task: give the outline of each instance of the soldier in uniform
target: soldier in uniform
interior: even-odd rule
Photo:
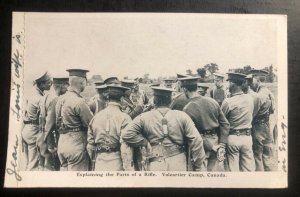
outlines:
[[[242,90],[242,86],[245,82],[245,75],[237,73],[228,73],[229,89],[231,96],[230,98],[226,98],[223,102],[221,108],[225,116],[230,124],[230,129],[228,138],[227,143],[227,166],[229,171],[255,171],[255,165],[252,147],[252,138],[251,134],[252,122],[254,108],[254,104],[251,95],[245,94]]]
[[[162,80],[164,81],[164,87],[169,88],[173,88],[173,86],[174,80],[172,79],[166,79]]]
[[[68,69],[69,75],[70,86],[68,90],[64,96],[59,101],[56,106],[57,121],[59,125],[59,131],[60,137],[58,142],[58,146],[57,150],[61,165],[61,170],[68,171],[87,171],[89,166],[89,157],[86,150],[87,138],[87,131],[89,123],[93,116],[93,115],[84,99],[80,94],[85,88],[87,83],[86,74],[89,70],[77,69]]]
[[[219,104],[221,106],[224,99],[227,97],[225,87],[224,89],[223,82],[224,77],[223,75],[218,73],[214,73],[214,80],[215,86],[212,90],[211,88],[210,94],[211,98],[215,99]]]
[[[261,103],[261,106],[258,112],[253,121],[254,143],[253,149],[254,151],[254,156],[256,164],[256,171],[273,171],[277,170],[277,164],[275,156],[275,150],[274,143],[273,134],[270,129],[270,124],[269,122],[270,118],[270,114],[273,114],[275,110],[275,100],[273,95],[270,90],[261,84],[265,80],[265,76],[269,73],[267,71],[261,70],[257,70],[253,69],[251,72],[253,76],[253,80],[250,85],[251,89],[257,93]]]
[[[246,80],[242,87],[243,92],[246,94],[248,94],[252,96],[253,101],[254,105],[253,118],[255,117],[260,109],[261,105],[261,99],[259,99],[259,95],[250,88],[251,83],[252,85],[253,78],[252,74],[250,74],[245,77]]]
[[[194,167],[194,170],[199,171],[205,156],[202,139],[193,122],[187,114],[183,112],[175,110],[170,110],[168,107],[171,101],[172,89],[159,87],[151,87],[154,91],[154,99],[155,109],[144,113],[134,119],[122,134],[122,139],[131,146],[136,147],[141,147],[143,160],[142,163],[143,170],[158,171],[187,171],[187,166],[186,155],[184,146],[187,145],[192,151],[192,155]]]
[[[207,96],[207,91],[209,87],[200,83],[197,83],[198,91],[201,96]]]
[[[122,141],[120,137],[125,128],[131,121],[130,116],[124,112],[121,111],[121,97],[123,97],[125,92],[131,89],[118,85],[112,84],[107,86],[107,93],[109,97],[108,106],[103,110],[96,114],[90,123],[88,133],[88,142],[87,149],[91,158],[95,161],[94,168],[95,171],[116,171],[129,170],[129,166],[133,168],[133,158],[132,157],[133,153],[127,152],[122,146],[126,146]],[[127,159],[132,165],[126,166]]]
[[[181,85],[185,93],[190,100],[188,104],[184,107],[183,111],[187,113],[191,118],[202,137],[206,156],[203,164],[200,171],[219,171],[225,168],[224,167],[220,168],[220,164],[225,158],[225,149],[229,132],[229,124],[218,104],[214,99],[207,97],[202,96],[198,94],[197,89],[197,82],[198,78],[194,77],[180,78]]]
[[[144,109],[147,104],[149,103],[149,99],[145,92],[144,91],[140,89],[139,84],[140,83],[136,82],[133,87],[132,90],[130,97],[131,100],[135,106],[141,105],[143,109]]]
[[[143,112],[144,102],[142,98],[144,97],[136,98],[134,98],[139,100],[134,102],[133,100],[132,100],[134,96],[132,95],[135,87],[136,82],[132,80],[122,80],[121,83],[121,85],[128,88],[121,100],[122,104],[122,111],[125,112],[133,119],[137,116]]]
[[[179,88],[178,87],[178,91],[179,93],[177,95],[173,96],[173,100],[170,105],[170,109],[174,110],[178,110],[182,111],[184,107],[189,101],[189,100],[182,90],[181,87],[181,83],[179,79],[182,78],[189,77],[189,76],[181,74],[177,74],[177,84]]]
[[[91,98],[89,102],[88,103],[88,107],[89,105],[90,109],[94,115],[98,112],[102,110],[106,107],[106,96],[105,94],[106,86],[104,85],[104,81],[97,81],[99,82],[95,82],[95,88],[97,92],[97,94]]]
[[[57,156],[57,144],[59,135],[56,126],[56,115],[55,108],[57,101],[60,96],[65,94],[69,85],[69,77],[63,78],[53,78],[53,87],[56,94],[50,93],[43,96],[40,103],[40,134],[37,140],[37,145],[40,153],[39,164],[40,170],[44,170],[48,171],[59,170],[60,165],[59,160]]]
[[[38,160],[39,156],[36,144],[37,138],[39,131],[39,127],[40,101],[44,95],[44,91],[50,90],[51,84],[52,86],[52,81],[50,77],[46,71],[43,75],[39,75],[34,81],[34,90],[30,96],[26,101],[25,109],[25,113],[23,118],[22,139],[23,145],[23,149],[25,152],[25,170],[32,171],[38,170]]]

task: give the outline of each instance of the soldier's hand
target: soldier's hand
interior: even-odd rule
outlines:
[[[220,147],[217,152],[217,157],[220,163],[221,162],[225,160],[225,156],[226,152],[225,147],[221,146]]]
[[[149,142],[148,141],[146,148],[148,154],[151,154],[152,152],[152,148]]]
[[[212,150],[215,152],[219,151],[217,150],[222,146],[218,144],[217,145],[213,145]]]

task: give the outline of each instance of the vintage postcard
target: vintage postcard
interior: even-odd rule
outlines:
[[[14,12],[12,24],[11,79],[10,112],[8,138],[7,156],[4,188],[52,187],[117,188],[121,187],[200,188],[288,188],[288,144],[287,31],[287,15],[166,13],[48,13]]]

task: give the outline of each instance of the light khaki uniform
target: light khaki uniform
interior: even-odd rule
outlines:
[[[113,102],[109,102],[107,107],[103,110],[96,114],[90,123],[89,127],[87,140],[88,140],[87,150],[91,158],[95,155],[95,171],[121,171],[125,169],[128,170],[128,168],[123,165],[123,160],[128,158],[126,156],[127,152],[123,152],[124,149],[122,149],[124,145],[121,141],[120,136],[123,131],[127,125],[132,121],[129,115],[121,111],[121,105],[117,103]],[[124,161],[125,166],[129,161]],[[130,162],[134,158],[129,158]],[[129,155],[133,155],[130,152]],[[121,157],[125,155],[125,157]]]
[[[257,94],[261,104],[260,108],[253,121],[253,129],[254,135],[253,139],[254,145],[253,144],[254,155],[256,166],[256,171],[273,171],[277,170],[277,163],[273,135],[272,131],[270,129],[269,117],[275,110],[275,102],[273,94],[265,87],[261,86],[258,89]]]
[[[137,147],[141,146],[146,143],[150,143],[152,150],[149,158],[149,170],[154,171],[187,171],[187,159],[185,149],[187,145],[191,151],[195,170],[199,171],[205,157],[205,154],[203,146],[203,141],[192,120],[186,113],[179,111],[166,108],[157,108],[142,114],[133,120],[122,135],[122,139],[130,145],[130,146]],[[164,135],[162,123],[162,119],[167,121],[168,136]]]
[[[230,128],[227,145],[227,166],[229,171],[255,171],[255,165],[252,147],[253,143],[251,133],[253,115],[254,107],[254,103],[252,98],[250,94],[245,94],[242,92],[237,92],[239,93],[232,94],[230,98],[225,99],[222,104],[221,108],[225,116],[230,124]]]
[[[59,100],[56,106],[56,118],[62,117],[62,125],[59,130],[60,135],[58,143],[58,150],[57,150],[61,165],[61,170],[72,171],[87,171],[89,166],[89,157],[86,150],[87,138],[87,131],[88,125],[93,115],[84,99],[74,90],[71,87]]]
[[[38,162],[39,156],[36,143],[37,138],[39,131],[39,126],[40,100],[41,100],[44,93],[36,87],[35,88],[33,92],[27,100],[26,102],[24,118],[23,117],[24,124],[22,130],[22,138],[26,145],[24,148],[25,148],[25,153],[22,158],[25,160],[25,169],[23,170],[34,171],[38,170]]]

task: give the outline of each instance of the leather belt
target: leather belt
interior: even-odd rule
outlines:
[[[201,132],[199,132],[203,135],[212,135],[213,136],[217,134],[215,130],[215,129],[211,130],[205,130]]]
[[[174,156],[175,156],[184,152],[184,147],[182,146],[175,145],[177,146],[173,147],[175,146],[171,147],[173,148],[163,147],[164,148],[163,155],[158,154],[154,154],[153,157],[149,158],[149,162],[160,161],[161,161],[166,158],[168,158]],[[153,152],[155,152],[154,150]]]
[[[39,121],[37,120],[30,120],[26,121],[23,121],[24,124],[30,124],[35,125],[39,125]]]
[[[102,145],[97,145],[95,150],[97,154],[98,153],[102,153],[104,152],[108,153],[120,151],[120,146],[114,146],[116,147],[100,144]]]
[[[251,134],[251,129],[241,129],[237,130],[231,129],[230,128],[229,135],[238,135],[236,136],[245,135],[250,136]]]
[[[59,133],[61,134],[65,134],[71,132],[78,132],[83,131],[85,130],[81,127],[76,127],[74,128],[67,128],[59,129]]]

